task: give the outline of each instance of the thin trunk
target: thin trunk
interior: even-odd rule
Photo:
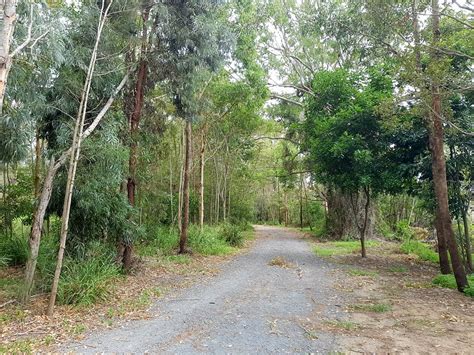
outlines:
[[[62,153],[60,157],[56,160],[52,159],[47,170],[45,178],[42,184],[41,192],[34,212],[32,226],[29,241],[29,250],[28,259],[25,272],[25,285],[22,297],[23,302],[27,302],[33,288],[33,283],[41,237],[46,209],[50,200],[54,178],[58,170],[67,160],[68,156],[73,152],[71,148]],[[128,78],[128,72],[117,87],[96,117],[83,134],[81,138],[81,142],[85,140],[96,128],[110,108],[119,92],[124,88]]]
[[[299,212],[300,228],[303,229],[303,176],[304,175],[300,174],[300,180],[299,199]]]
[[[37,130],[36,134],[35,151],[34,173],[33,175],[34,191],[34,196],[38,198],[40,191],[40,183],[41,175],[40,177],[41,169],[41,149],[42,151],[41,141],[38,130]]]
[[[105,0],[102,3],[101,12],[98,25],[95,44],[92,53],[84,86],[82,91],[81,100],[76,121],[71,149],[70,159],[63,207],[61,231],[60,236],[60,243],[57,261],[48,308],[47,315],[52,316],[54,309],[62,266],[69,225],[69,220],[73,190],[77,167],[80,154],[81,145],[85,119],[86,118],[89,95],[97,57],[98,49],[102,32],[112,0],[105,7]]]
[[[146,86],[148,67],[147,56],[148,31],[147,22],[149,13],[149,9],[144,9],[142,16],[143,25],[142,40],[140,54],[140,61],[137,73],[136,81],[134,89],[132,93],[133,97],[133,108],[128,118],[130,138],[129,169],[129,175],[127,181],[127,194],[129,203],[132,207],[136,207],[136,191],[137,181],[136,176],[138,161],[138,144],[139,124],[144,103],[144,95]],[[123,247],[122,264],[124,270],[131,269],[133,245],[131,240],[122,240]]]
[[[201,134],[200,160],[199,171],[200,175],[199,184],[199,223],[201,231],[202,231],[204,223],[204,180],[205,158],[205,127],[203,127]]]
[[[185,151],[185,127],[183,127],[181,143],[180,149],[181,149],[180,155],[181,157],[181,161],[180,178],[179,182],[178,201],[177,223],[179,232],[181,235],[182,227],[182,220],[183,198],[183,188],[184,184],[183,183],[184,179]]]
[[[448,192],[446,173],[446,165],[444,153],[444,131],[441,119],[442,115],[440,85],[437,78],[433,76],[431,86],[432,99],[431,106],[431,120],[429,130],[429,135],[430,147],[432,158],[432,167],[433,181],[436,203],[436,214],[438,221],[437,227],[439,227],[438,234],[445,239],[451,259],[451,263],[459,292],[462,291],[468,284],[466,274],[459,253],[457,243],[452,228],[451,216],[449,211]],[[439,44],[440,36],[439,22],[440,18],[438,0],[432,0],[432,19],[433,41],[433,49],[431,55],[433,63],[439,62],[439,54],[436,48]]]
[[[469,225],[467,215],[467,210],[463,208],[462,215],[463,224],[464,238],[466,247],[467,259],[466,258],[468,271],[471,272],[473,271],[472,253],[471,246],[471,242],[469,229]]]
[[[173,203],[173,181],[172,162],[171,153],[169,156],[169,183],[170,203],[170,220],[172,224],[174,220]]]
[[[0,115],[2,111],[5,94],[8,76],[12,63],[12,59],[10,53],[11,40],[12,40],[17,15],[16,11],[17,5],[17,0],[4,0],[0,6],[1,11],[0,16],[2,19],[2,24],[0,27]]]
[[[183,209],[182,224],[180,236],[180,243],[179,253],[185,253],[188,235],[189,214],[190,200],[189,202],[190,192],[190,178],[191,160],[192,128],[192,124],[190,120],[186,120],[185,139],[185,157],[184,168],[183,191]]]
[[[22,301],[26,303],[28,301],[34,286],[34,275],[35,273],[43,225],[44,217],[52,192],[54,178],[59,168],[53,158],[50,163],[44,180],[43,185],[33,217],[32,226],[29,242],[29,257],[27,261],[25,272],[25,285],[22,296]]]

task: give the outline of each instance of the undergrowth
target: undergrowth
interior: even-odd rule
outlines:
[[[457,289],[456,281],[454,275],[450,274],[446,275],[440,274],[435,277],[432,282],[433,284],[441,287],[453,289]],[[468,296],[469,296],[474,298],[474,274],[470,274],[472,275],[468,275],[468,277],[469,287],[465,288],[463,292]]]
[[[401,253],[409,254],[413,254],[418,256],[421,260],[435,263],[439,263],[439,255],[425,243],[419,241],[413,240],[405,240],[400,246]]]
[[[360,245],[360,241],[335,241],[331,242],[321,243],[315,246],[313,250],[316,255],[321,256],[328,256],[343,255],[355,253],[360,251],[361,246]],[[379,243],[375,241],[366,241],[366,247],[369,248],[374,247],[379,245]]]

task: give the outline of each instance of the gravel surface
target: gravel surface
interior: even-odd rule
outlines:
[[[193,353],[326,353],[338,350],[335,336],[329,333],[313,333],[304,325],[309,319],[343,319],[342,298],[331,285],[333,278],[330,265],[313,254],[309,244],[297,233],[285,228],[256,226],[257,240],[250,250],[224,265],[219,275],[159,300],[151,309],[152,319],[126,322],[119,328],[88,335],[81,343],[72,343],[60,350],[85,353],[110,352],[142,352]],[[288,263],[283,267],[269,264],[278,257]]]

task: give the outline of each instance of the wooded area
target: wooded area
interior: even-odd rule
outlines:
[[[410,0],[397,1],[285,0],[152,0],[46,1],[2,0],[0,4],[0,190],[0,269],[21,271],[21,279],[0,289],[6,301],[28,307],[32,295],[49,294],[48,316],[53,315],[55,304],[97,303],[109,297],[109,287],[120,274],[140,273],[140,259],[146,255],[226,254],[243,245],[252,224],[275,224],[298,227],[328,241],[359,240],[361,258],[371,258],[366,241],[378,239],[401,243],[409,253],[433,254],[441,274],[449,275],[459,291],[474,297],[472,252],[474,148],[473,111],[474,5],[470,1]]]

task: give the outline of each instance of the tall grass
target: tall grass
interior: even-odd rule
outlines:
[[[116,264],[114,256],[109,245],[97,242],[94,242],[87,245],[81,253],[73,258],[66,257],[58,287],[58,293],[57,298],[59,304],[90,305],[101,301],[105,301],[114,291],[114,284],[121,274],[121,268]]]
[[[0,236],[0,256],[3,260],[3,263],[12,266],[22,266],[26,264],[28,257],[28,241],[26,237],[20,236],[15,234],[13,235],[4,235]]]
[[[247,223],[233,224],[225,223],[225,224],[214,226],[204,226],[202,231],[198,225],[190,225],[188,232],[188,244],[192,251],[204,255],[225,255],[233,252],[238,247],[243,245],[245,238],[249,236],[252,226]],[[160,226],[147,233],[149,237],[142,240],[137,246],[138,253],[143,256],[153,256],[160,255],[165,256],[175,254],[177,250],[179,241],[178,229]]]

